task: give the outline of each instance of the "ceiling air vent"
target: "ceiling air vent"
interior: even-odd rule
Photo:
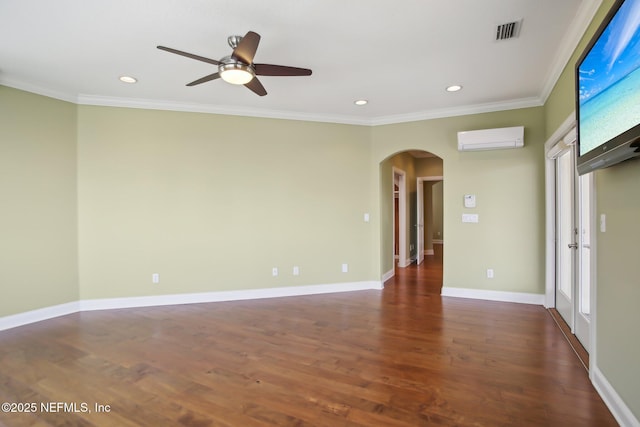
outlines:
[[[496,33],[496,41],[506,40],[518,37],[522,23],[522,20],[516,21],[503,24],[497,26]]]

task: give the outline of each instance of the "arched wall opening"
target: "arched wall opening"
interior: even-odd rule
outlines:
[[[443,242],[444,237],[443,170],[443,159],[434,153],[423,150],[412,149],[394,153],[380,162],[380,192],[381,242],[380,259],[383,282],[394,276],[396,268],[405,268],[413,263],[421,263],[425,256],[434,255],[434,241],[438,244]]]

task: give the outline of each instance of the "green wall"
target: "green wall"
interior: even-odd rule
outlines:
[[[607,230],[596,234],[597,271],[596,286],[596,347],[595,351],[597,367],[603,374],[637,419],[640,419],[640,367],[640,341],[635,328],[640,324],[640,310],[636,307],[640,297],[640,281],[638,277],[638,243],[640,239],[640,228],[637,223],[640,216],[640,160],[631,160],[607,169],[594,172],[596,187],[596,217],[598,222],[601,214],[606,214]],[[613,4],[613,0],[604,0],[593,21],[557,83],[545,106],[548,138],[575,108],[573,95],[574,79],[573,74],[576,60]]]
[[[0,86],[0,294],[0,317],[78,300],[76,190],[76,105]]]
[[[370,261],[371,223],[364,223],[363,214],[373,211],[369,198],[369,128],[358,126],[147,110],[82,106],[79,110],[78,156],[79,172],[80,292],[82,299],[137,296],[366,281],[375,279]],[[152,284],[151,273],[160,273],[160,284]],[[349,273],[341,273],[341,263],[349,263]],[[300,276],[292,276],[292,266],[300,266]],[[272,278],[272,267],[278,267],[281,275]]]
[[[640,279],[638,273],[638,242],[640,242],[640,160],[635,159],[605,170],[597,171],[595,175],[598,219],[601,213],[606,215],[606,232],[597,234],[597,362],[600,369],[638,419],[640,419],[640,358],[640,339],[638,339],[637,327],[640,323],[640,311],[637,306],[640,299]]]
[[[544,112],[542,108],[523,109],[381,126],[374,129],[372,136],[373,162],[378,173],[374,179],[381,187],[377,202],[381,207],[382,224],[378,231],[381,250],[380,273],[387,273],[392,267],[392,199],[386,196],[390,190],[391,165],[388,159],[396,153],[411,149],[429,151],[443,159],[444,191],[444,225],[447,235],[444,251],[444,287],[450,287],[540,294],[544,294],[544,178],[543,174]],[[473,152],[458,152],[457,147],[457,131],[525,125],[525,145],[522,149]],[[464,194],[476,194],[477,209],[467,209],[463,207]],[[480,222],[476,224],[461,223],[462,213],[478,213]],[[486,279],[487,268],[495,269],[495,279]],[[415,182],[410,182],[409,191],[415,191]]]
[[[28,281],[35,289],[48,288],[54,296],[34,303],[29,296],[21,299],[23,306],[4,307],[3,315],[76,299],[106,298],[380,280],[380,275],[391,268],[392,252],[391,201],[380,197],[386,188],[391,195],[391,164],[383,161],[402,150],[421,149],[444,158],[444,227],[447,231],[444,286],[536,293],[542,293],[542,159],[543,109],[535,108],[374,127],[121,108],[78,106],[3,87],[17,100],[2,97],[16,116],[6,128],[28,141],[34,132],[56,141],[56,152],[50,158],[22,158],[14,151],[3,158],[10,164],[24,163],[15,180],[26,172],[49,185],[61,180],[61,189],[39,195],[65,201],[58,213],[65,226],[52,225],[49,230],[70,246],[55,257],[67,256],[66,262],[50,262],[68,276],[64,286],[50,275],[36,281],[16,267],[14,280]],[[525,125],[525,149],[460,154],[456,148],[456,131],[509,125]],[[463,194],[477,194],[480,224],[461,224]],[[415,176],[432,173],[429,165],[411,160],[399,165],[408,172],[408,194],[415,194]],[[15,197],[36,197],[39,190],[32,185],[17,192]],[[11,255],[23,263],[40,262],[24,253]],[[485,268],[494,268],[497,277],[489,282],[485,277]],[[160,284],[151,283],[151,273],[160,273]],[[281,275],[273,279],[270,268],[279,267]],[[340,273],[340,264],[349,263],[349,273]],[[294,265],[300,266],[300,277],[290,274]],[[371,213],[372,222],[364,223],[363,214]],[[50,222],[55,217],[46,211],[43,215]],[[16,204],[16,216],[26,207]],[[9,149],[8,139],[3,138],[3,149]],[[382,179],[386,167],[389,178]]]

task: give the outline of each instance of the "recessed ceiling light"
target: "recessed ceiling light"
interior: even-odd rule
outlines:
[[[137,81],[137,79],[133,77],[129,76],[123,76],[119,77],[119,79],[121,82],[128,83],[136,83]]]
[[[368,102],[368,101],[364,99],[360,99],[355,101],[354,104],[358,106],[363,106],[369,103]]]
[[[446,91],[451,92],[456,92],[461,90],[462,88],[462,86],[458,85],[452,85],[448,87],[447,86]]]

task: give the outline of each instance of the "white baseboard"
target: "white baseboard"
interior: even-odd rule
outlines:
[[[398,263],[398,267],[403,268],[405,268],[412,264],[412,262],[413,262],[411,258],[407,259],[406,259],[402,262],[399,261]]]
[[[433,239],[432,242],[434,244],[443,244],[443,240],[441,239]]]
[[[593,365],[591,375],[592,383],[615,418],[618,423],[623,427],[640,427],[640,421],[636,418],[632,412],[608,381],[602,372],[597,368],[599,367]]]
[[[395,276],[395,269],[392,268],[392,269],[382,275],[382,280],[381,280],[383,284],[388,280]]]
[[[446,287],[443,286],[441,296],[467,298],[506,302],[510,302],[540,305],[544,305],[545,299],[545,294],[539,294],[510,292],[487,290],[460,288]]]
[[[0,317],[0,331],[53,318],[70,314],[80,311],[80,306],[78,301],[57,305],[43,308],[8,316]]]
[[[77,312],[87,311],[170,305],[244,300],[307,295],[346,292],[365,290],[383,290],[383,284],[379,281],[363,281],[358,282],[288,287],[197,293],[150,296],[136,297],[82,300],[65,304],[39,309],[0,318],[0,331]]]
[[[424,255],[426,256],[430,256],[434,255],[434,250],[432,249],[428,249],[424,250]]]
[[[342,283],[334,284],[256,289],[199,293],[179,294],[137,297],[82,300],[80,304],[81,311],[157,306],[184,304],[232,301],[308,295],[368,290],[378,290],[383,289],[382,283],[377,281],[366,281],[364,282]]]

